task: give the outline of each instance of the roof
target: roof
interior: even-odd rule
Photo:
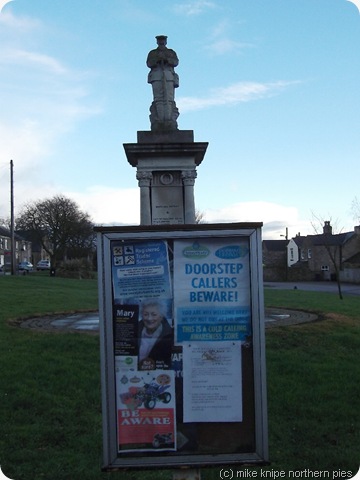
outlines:
[[[292,240],[295,242],[298,247],[301,247],[304,242],[306,238],[305,236],[299,236],[301,235],[297,236],[291,239]]]
[[[8,228],[1,226],[0,227],[0,236],[4,237],[11,238],[11,232]],[[19,240],[23,240],[23,239],[19,234],[15,233],[14,236],[15,239]]]
[[[360,252],[359,252],[354,255],[350,257],[343,261],[345,262],[343,263],[355,265],[359,265],[360,263]]]
[[[285,251],[288,243],[288,240],[263,240],[263,245],[270,251]]]
[[[330,234],[323,234],[311,236],[313,245],[315,245],[319,246],[324,245],[328,246],[331,245],[333,246],[342,245],[348,241],[355,233],[353,232],[345,232],[347,233],[334,234],[336,235]]]
[[[303,236],[296,236],[291,239],[296,243],[298,247],[301,247],[305,242],[310,243],[315,246],[332,246],[343,245],[353,236],[357,234],[353,231],[348,232],[337,234],[322,234]]]

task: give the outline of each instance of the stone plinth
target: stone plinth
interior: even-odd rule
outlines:
[[[165,132],[153,131],[137,131],[137,143],[166,143],[185,143],[194,142],[194,134],[193,130],[176,130],[172,131]]]
[[[208,144],[204,142],[194,142],[193,130],[177,130],[168,132],[138,131],[138,143],[128,144],[123,144],[129,164],[137,168],[137,178],[139,182],[141,203],[141,225],[162,224],[174,224],[195,223],[194,185],[197,173],[196,168],[203,160]]]

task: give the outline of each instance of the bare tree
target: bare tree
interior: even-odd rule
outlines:
[[[42,247],[48,254],[51,260],[51,267],[56,268],[59,262],[64,259],[70,253],[77,255],[85,256],[93,247],[94,236],[93,225],[88,214],[81,211],[77,204],[69,198],[60,195],[52,198],[27,204],[23,209],[21,213],[16,220],[16,228],[30,232],[35,240],[39,241]]]
[[[341,231],[336,234],[333,233],[333,229],[337,230],[337,220],[332,227],[331,222],[331,218],[325,221],[323,218],[312,213],[313,219],[311,224],[317,236],[321,237],[319,245],[324,246],[335,273],[338,290],[339,298],[343,299],[341,282],[340,277],[340,273],[342,258],[342,240]],[[324,230],[320,234],[320,227]]]
[[[196,209],[195,212],[195,223],[198,224],[202,223],[206,223],[205,220],[205,213],[200,211]]]
[[[352,206],[351,209],[353,216],[354,220],[358,222],[359,226],[360,224],[360,202],[358,198],[356,197],[355,197],[352,202]]]
[[[4,227],[8,229],[10,229],[10,226],[11,222],[9,216],[8,218],[0,217],[0,226]]]

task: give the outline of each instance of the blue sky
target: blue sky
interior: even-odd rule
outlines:
[[[360,14],[356,5],[347,0],[182,0],[166,2],[157,0],[15,0],[1,3],[0,27],[0,217],[8,217],[10,207],[9,178],[10,159],[14,162],[16,213],[27,202],[51,197],[60,193],[72,198],[99,224],[139,224],[139,192],[135,170],[126,160],[123,143],[135,143],[137,130],[150,130],[149,109],[152,99],[151,87],[147,82],[148,69],[145,63],[148,51],[156,47],[155,35],[168,35],[168,47],[176,51],[180,61],[176,70],[180,77],[180,86],[176,91],[179,129],[194,130],[195,142],[210,142],[203,163],[198,167],[195,188],[196,208],[204,213],[207,222],[264,221],[263,238],[280,239],[287,226],[290,236],[313,233],[314,216],[332,220],[338,230],[350,231],[356,223],[351,208],[353,200],[359,196],[360,162]]]

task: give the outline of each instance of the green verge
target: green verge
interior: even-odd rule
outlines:
[[[109,476],[101,471],[102,442],[101,421],[101,402],[98,336],[84,333],[51,333],[18,328],[11,320],[55,313],[64,313],[97,309],[97,282],[93,280],[74,280],[35,274],[15,277],[0,277],[0,465],[5,475],[14,480],[44,479],[61,480],[99,480]],[[267,306],[301,309],[320,313],[320,320],[310,324],[270,329],[266,331],[269,420],[270,470],[286,472],[292,470],[357,471],[359,463],[360,429],[360,363],[358,359],[360,348],[360,297],[346,296],[342,302],[335,294],[265,289],[265,301]],[[172,470],[151,471],[125,471],[110,473],[110,479],[133,480],[163,480],[172,478]],[[201,471],[202,480],[219,480],[220,468],[208,468]],[[260,479],[260,469],[255,469]]]
[[[358,472],[360,461],[360,365],[359,359],[360,345],[360,297],[346,295],[342,301],[336,294],[313,292],[265,289],[265,305],[305,310],[318,313],[320,320],[308,324],[270,329],[266,331],[268,400],[269,406],[269,436],[271,467],[280,470],[295,470],[302,471],[307,468],[319,471],[330,471],[330,478],[343,472]]]

